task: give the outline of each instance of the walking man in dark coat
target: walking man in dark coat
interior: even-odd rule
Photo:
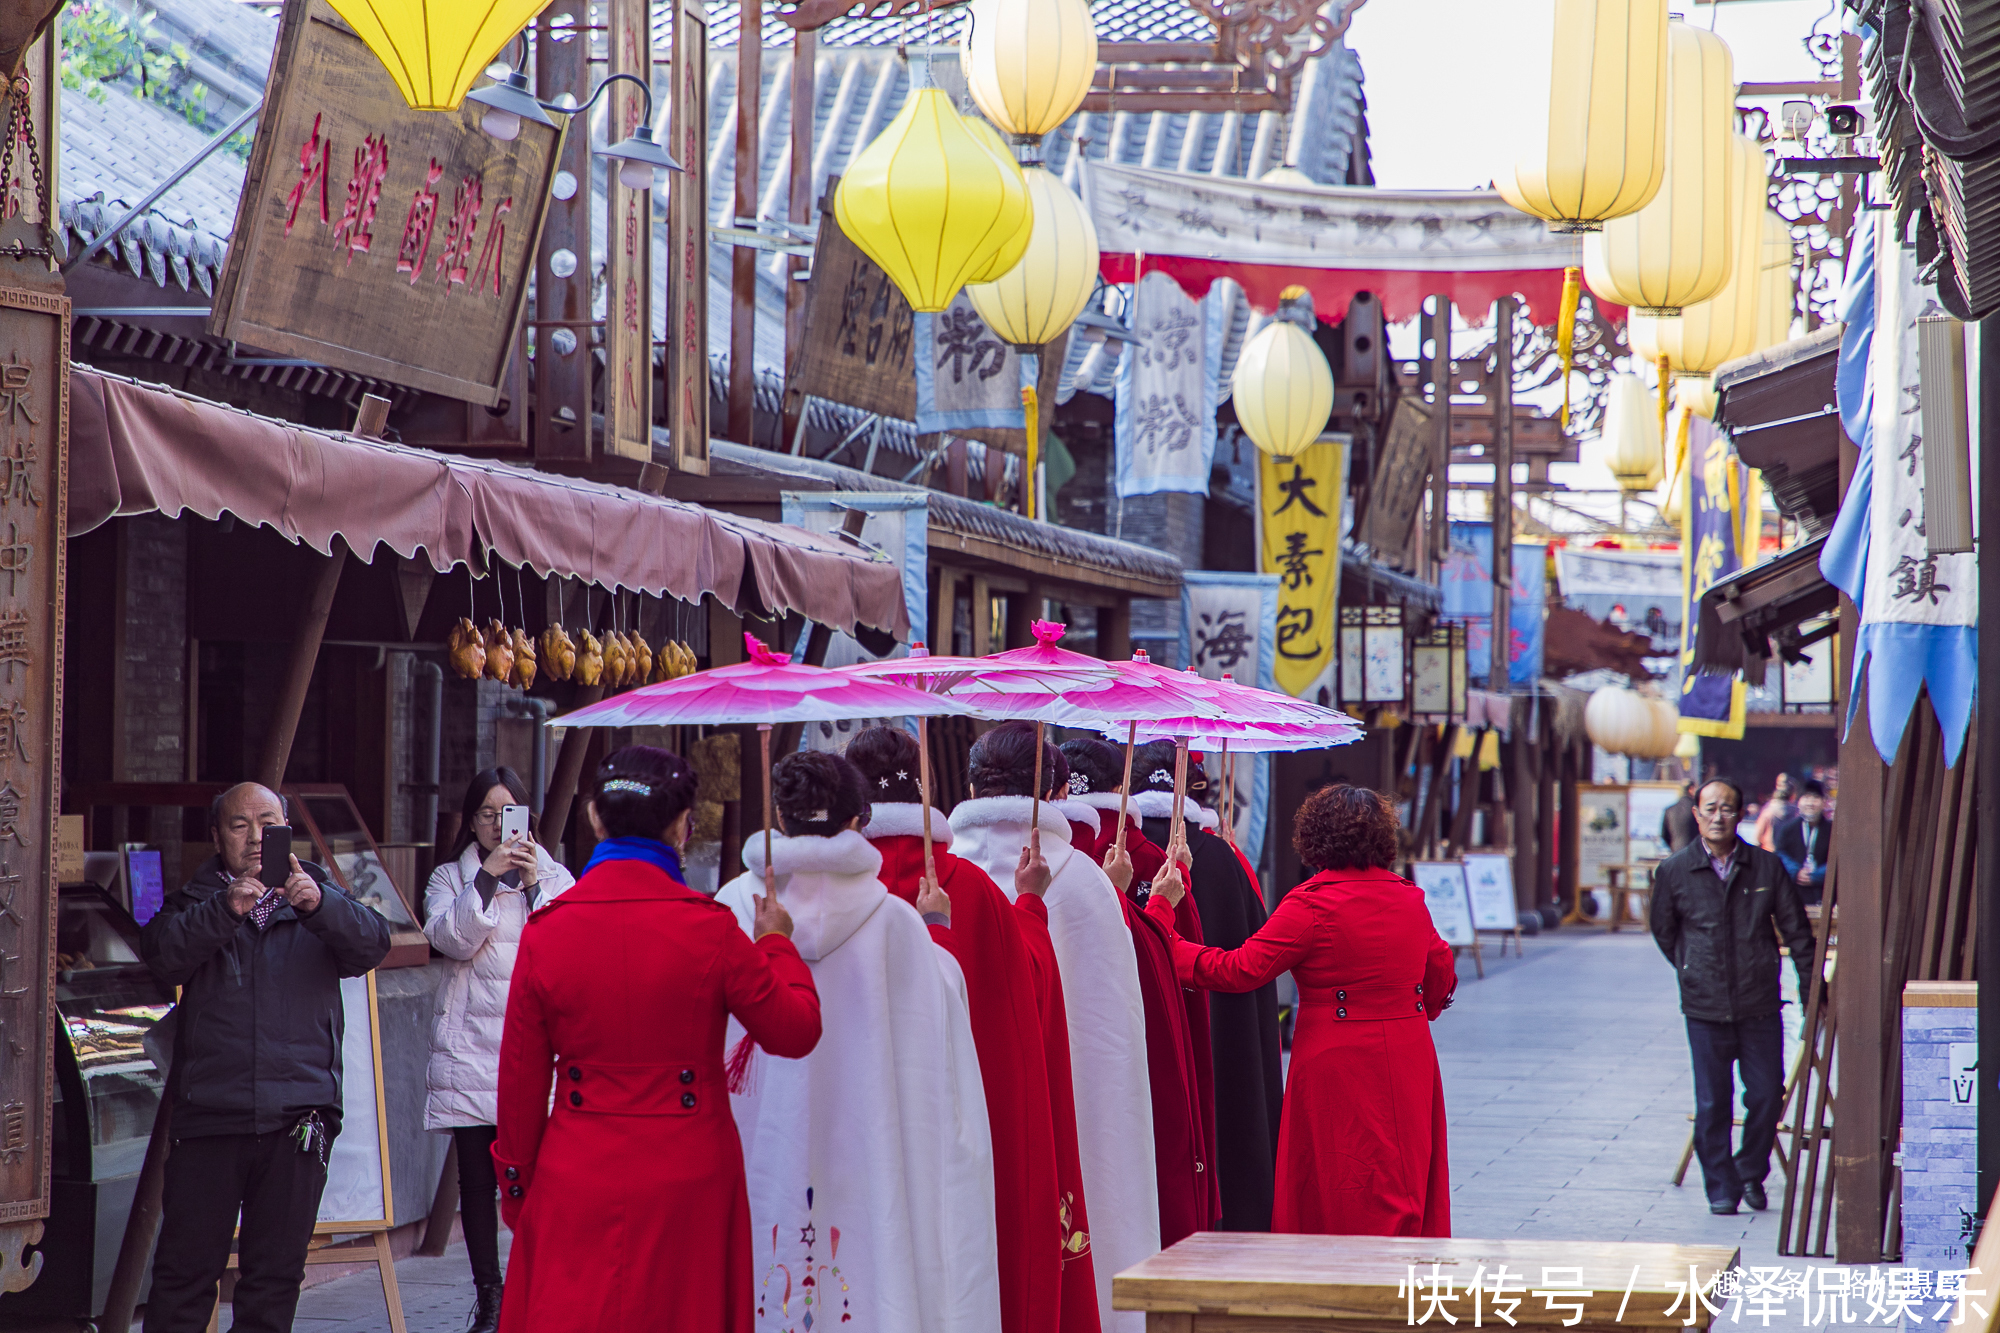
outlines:
[[[291,1328],[326,1175],[327,1153],[340,1128],[343,1020],[340,980],[369,972],[386,955],[390,942],[386,920],[341,892],[321,866],[292,857],[288,866],[262,866],[262,831],[287,823],[282,798],[261,785],[246,782],[221,795],[210,809],[216,853],[165,904],[141,932],[144,961],[164,983],[180,986],[171,1087],[171,1143],[164,1188],[164,1213],[146,1319],[147,1333],[199,1333],[206,1328],[240,1217],[239,1276],[233,1308],[238,1333],[284,1333]]]
[[[1695,1144],[1712,1213],[1734,1214],[1740,1201],[1759,1212],[1768,1206],[1764,1186],[1782,1105],[1784,1077],[1778,939],[1784,939],[1805,995],[1814,962],[1814,943],[1794,879],[1776,855],[1746,843],[1736,832],[1743,801],[1741,789],[1726,779],[1711,779],[1697,791],[1696,813],[1701,839],[1661,863],[1655,877],[1650,927],[1662,952],[1677,968],[1692,1059],[1696,1101]],[[1732,1111],[1737,1070],[1745,1088],[1741,1147],[1731,1156]]]

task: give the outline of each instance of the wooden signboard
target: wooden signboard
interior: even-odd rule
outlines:
[[[1510,855],[1506,853],[1487,853],[1469,852],[1463,856],[1473,925],[1476,930],[1518,931],[1519,923]]]
[[[671,183],[667,256],[669,266],[666,359],[667,422],[672,440],[672,466],[675,471],[705,475],[709,472],[708,247],[706,204],[709,183],[706,171],[707,115],[705,96],[709,23],[705,6],[688,0],[673,0],[675,11],[671,68],[672,94],[670,150],[685,169]]]
[[[60,137],[55,128],[60,112],[60,54],[57,34],[61,21],[60,16],[25,54],[17,81],[25,92],[25,122],[6,171],[4,204],[0,204],[0,247],[11,252],[17,246],[30,254],[49,248],[48,222],[57,208],[56,192],[60,171]],[[28,263],[55,267],[48,259],[23,259]]]
[[[515,342],[564,130],[525,122],[513,142],[496,140],[479,129],[482,107],[469,101],[456,113],[411,111],[378,59],[323,0],[286,0],[270,81],[208,332],[254,347],[486,405],[497,405]]]
[[[1409,542],[1412,528],[1423,499],[1435,445],[1435,432],[1427,405],[1407,395],[1396,402],[1388,428],[1380,442],[1374,476],[1354,539],[1392,562],[1401,559]]]
[[[1410,877],[1424,892],[1434,925],[1445,942],[1454,946],[1472,946],[1476,940],[1473,919],[1467,896],[1465,868],[1461,862],[1455,861],[1421,861],[1412,863]]]
[[[51,1002],[54,980],[64,592],[70,302],[59,294],[0,287],[0,1038],[0,1222],[45,1218],[49,1212],[52,1089]]]
[[[1626,787],[1618,784],[1587,785],[1579,784],[1576,790],[1579,813],[1577,841],[1578,885],[1607,888],[1614,882],[1608,868],[1629,865],[1629,810]]]
[[[912,307],[888,276],[841,231],[831,204],[838,178],[828,179],[805,301],[803,344],[794,357],[786,394],[786,412],[797,411],[805,394],[901,421],[914,421],[917,407],[915,357],[921,354]],[[1025,430],[1018,427],[976,427],[951,430],[951,434],[1019,453],[1025,450]],[[1067,340],[1063,337],[1041,351],[1040,381],[1044,404],[1052,403]],[[1012,354],[989,332],[986,336],[989,354],[1011,362]],[[1045,405],[1041,419],[1045,428],[1052,414]],[[1019,376],[1011,366],[1004,374]]]
[[[652,185],[637,189],[625,187],[614,169],[607,174],[606,322],[605,326],[604,449],[607,455],[650,461],[652,410]],[[651,86],[650,0],[609,0],[607,25],[608,73],[635,74]],[[645,101],[641,90],[622,80],[609,91],[608,142],[623,140],[640,124]]]

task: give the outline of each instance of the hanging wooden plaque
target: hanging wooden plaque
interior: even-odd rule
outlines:
[[[708,343],[706,108],[708,23],[706,7],[690,0],[671,0],[675,5],[671,74],[672,90],[671,151],[685,169],[671,182],[668,235],[668,314],[665,347],[667,408],[675,471],[706,475],[709,470],[710,409]]]

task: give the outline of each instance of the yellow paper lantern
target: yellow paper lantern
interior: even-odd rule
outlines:
[[[1652,395],[1637,375],[1622,372],[1609,382],[1601,437],[1608,466],[1623,491],[1639,492],[1655,484],[1662,467],[1662,442]]]
[[[456,110],[481,72],[546,4],[549,0],[427,0],[423,3],[378,4],[368,0],[330,0],[335,11],[350,25],[382,63],[411,108],[419,110]]]
[[[1014,269],[1026,251],[1032,235],[1034,222],[1031,197],[1030,208],[1013,234],[979,270],[968,275],[966,281],[967,285],[990,283]],[[961,116],[962,122],[987,151],[1005,166],[1019,167],[1013,154],[993,127],[981,117]]]
[[[1510,168],[1497,172],[1495,184],[1507,202],[1568,232],[1599,230],[1606,220],[1632,214],[1650,202],[1660,189],[1666,163],[1668,2],[1662,0],[1547,0],[1524,7],[1523,21],[1553,20],[1550,32],[1533,31],[1528,50],[1547,49],[1550,64],[1516,71],[1516,85],[1525,92],[1520,133],[1509,141],[1526,145]]]
[[[1098,41],[1087,0],[974,0],[969,9],[971,24],[963,55],[963,68],[974,102],[995,125],[1011,134],[1035,140],[1061,125],[1077,110],[1089,90],[1098,63]]]
[[[1759,301],[1768,288],[1763,269],[1767,184],[1765,155],[1755,142],[1737,134],[1729,147],[1736,170],[1737,221],[1731,252],[1738,256],[1722,289],[1708,300],[1685,306],[1678,318],[1664,318],[1635,311],[1628,318],[1628,339],[1635,355],[1652,362],[1664,356],[1681,385],[1677,390],[1702,416],[1712,416],[1713,388],[1686,382],[1696,378],[1706,382],[1717,366],[1759,349]]]
[[[1651,202],[1637,212],[1607,221],[1602,231],[1585,238],[1584,275],[1592,291],[1604,300],[1656,315],[1677,316],[1682,308],[1715,296],[1729,277],[1738,218],[1734,200],[1738,181],[1737,160],[1730,147],[1735,128],[1733,63],[1729,47],[1716,35],[1675,18],[1668,23],[1667,166],[1661,187]]]
[[[1314,442],[1325,429],[1333,407],[1334,387],[1329,364],[1309,333],[1290,320],[1287,306],[1306,293],[1303,287],[1289,287],[1281,295],[1280,315],[1243,346],[1232,377],[1233,406],[1239,425],[1259,448],[1279,458],[1294,457]]]
[[[1651,749],[1659,722],[1649,700],[1633,690],[1618,686],[1605,686],[1593,691],[1586,705],[1585,730],[1592,742],[1607,752],[1641,756]]]
[[[1086,307],[1094,291],[1099,267],[1099,245],[1093,222],[1076,195],[1048,170],[1034,165],[1022,171],[1032,209],[1031,236],[1018,263],[996,281],[967,287],[968,297],[989,328],[1003,340],[1018,348],[1040,347],[1056,341]]]
[[[944,310],[973,274],[980,273],[1018,232],[1028,218],[1027,190],[1018,165],[995,157],[972,132],[939,89],[914,89],[891,124],[852,160],[835,195],[835,216],[843,232],[889,276],[917,312],[936,313]]]

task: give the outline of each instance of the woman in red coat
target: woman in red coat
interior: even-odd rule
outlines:
[[[599,768],[587,815],[600,842],[576,887],[532,915],[519,944],[501,1044],[495,1160],[502,1187],[501,1213],[514,1234],[502,1310],[501,1333],[747,1332],[753,1327],[752,1242],[741,1145],[724,1082],[725,1021],[733,1014],[771,1055],[800,1059],[821,1037],[819,1003],[809,970],[790,941],[791,919],[774,895],[757,899],[754,944],[728,909],[684,886],[679,857],[697,784],[690,764],[665,750],[633,745],[612,753]]]
[[[1381,794],[1343,784],[1320,789],[1301,806],[1295,824],[1294,843],[1305,864],[1324,868],[1285,896],[1262,927],[1238,949],[1204,948],[1176,941],[1175,968],[1183,983],[1230,993],[1252,990],[1289,969],[1298,981],[1301,999],[1280,1130],[1272,1231],[1284,1233],[1446,1237],[1450,1232],[1446,1123],[1441,1078],[1428,1025],[1451,1001],[1456,979],[1453,955],[1432,924],[1422,891],[1387,868],[1397,855],[1397,819]],[[1168,902],[1183,893],[1179,877],[1163,869],[1147,909],[1164,924],[1173,918]]]
[[[923,892],[924,855],[918,743],[907,729],[875,726],[851,740],[845,755],[862,773],[874,804],[863,832],[883,858],[879,876],[890,893],[923,910],[934,940],[957,960],[964,975],[971,1026],[986,1095],[993,1153],[1002,1325],[1006,1333],[1096,1333],[1098,1324],[1070,1085],[1068,1036],[1060,1011],[1052,1030],[1045,1027],[1040,1006],[1051,989],[1060,1000],[1059,979],[1040,979],[1036,940],[1048,950],[1045,861],[1022,866],[1013,877],[1017,895],[1012,903],[981,867],[952,855],[950,821],[942,811],[931,811],[932,860],[943,899],[941,906]],[[1051,1100],[1051,1065],[1060,1062],[1061,1102]],[[1063,1199],[1070,1200],[1071,1224],[1064,1226]],[[1052,972],[1055,964],[1051,948],[1045,961]]]

